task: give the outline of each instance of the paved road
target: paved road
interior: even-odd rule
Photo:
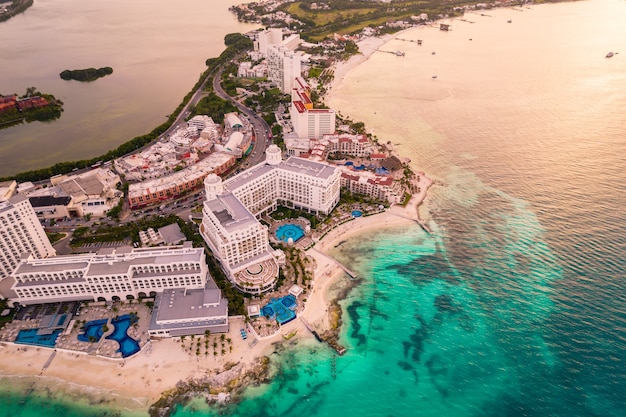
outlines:
[[[253,149],[251,153],[246,160],[243,165],[244,168],[255,165],[265,159],[265,150],[268,144],[269,136],[271,131],[270,127],[263,118],[241,103],[229,96],[223,89],[220,82],[221,81],[222,67],[220,67],[213,79],[213,88],[216,95],[221,98],[229,101],[238,108],[242,114],[246,115],[252,126],[256,138]]]

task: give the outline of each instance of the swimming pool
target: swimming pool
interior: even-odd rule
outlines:
[[[358,210],[353,210],[351,213],[353,217],[361,217],[362,215],[362,211]]]
[[[290,295],[277,299],[272,297],[268,304],[261,309],[262,315],[269,319],[275,319],[280,324],[284,324],[289,322],[296,318],[295,310],[297,307],[297,303],[295,297]]]
[[[290,223],[286,223],[278,227],[275,233],[276,238],[281,241],[288,242],[290,238],[294,243],[303,237],[304,237],[305,233],[302,227],[297,224]]]
[[[104,329],[103,326],[107,323],[108,319],[98,319],[100,320],[95,320],[85,323],[81,329],[83,332],[77,335],[78,341],[96,343],[101,339],[104,333]]]
[[[52,348],[56,345],[56,341],[59,335],[62,331],[62,329],[58,329],[53,331],[49,333],[40,334],[40,329],[24,329],[19,332],[15,341],[15,343],[20,344],[48,347]]]
[[[134,315],[128,314],[119,317],[112,320],[111,324],[114,326],[114,331],[105,339],[114,340],[120,345],[120,348],[116,351],[121,353],[123,358],[130,356],[140,351],[140,347],[138,342],[127,334],[127,331],[131,325],[138,318]]]

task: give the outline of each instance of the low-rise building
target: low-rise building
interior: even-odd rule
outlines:
[[[352,171],[344,167],[341,176],[341,186],[353,193],[365,195],[372,199],[394,203],[401,202],[404,195],[404,189],[400,183],[394,181],[392,176],[384,175],[378,175],[368,171]]]
[[[221,291],[213,280],[209,280],[204,289],[193,289],[177,288],[165,289],[162,293],[158,293],[155,299],[151,321],[148,331],[151,337],[176,337],[190,335],[201,335],[208,331],[212,333],[225,333],[229,332],[228,309],[228,304],[226,299],[222,297]]]
[[[160,178],[129,185],[128,198],[131,209],[143,207],[148,205],[157,204],[174,198],[189,191],[201,188],[205,177],[212,173],[217,175],[221,175],[234,165],[236,161],[235,156],[222,153],[213,153],[194,165]]]
[[[120,176],[110,170],[102,168],[98,168],[78,175],[60,175],[50,178],[52,187],[28,190],[28,197],[34,201],[37,206],[41,218],[82,217],[86,215],[97,217],[105,216],[108,211],[117,205],[119,201],[123,196],[123,192],[115,187],[121,182]],[[61,203],[65,197],[69,196],[70,200],[63,209]],[[50,197],[47,201],[44,197]]]

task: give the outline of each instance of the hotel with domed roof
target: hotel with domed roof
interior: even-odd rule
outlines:
[[[272,145],[265,151],[267,160],[225,181],[213,173],[205,179],[206,200],[203,209],[203,219],[200,231],[216,259],[218,259],[233,285],[241,291],[253,294],[261,294],[274,288],[277,279],[280,265],[284,264],[285,258],[282,251],[271,249],[268,228],[257,221],[262,215],[272,212],[280,205],[316,213],[329,214],[339,201],[340,195],[340,170],[325,163],[294,157],[282,160],[282,152],[276,145]]]

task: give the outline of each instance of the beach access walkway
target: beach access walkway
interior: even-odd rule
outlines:
[[[358,278],[357,274],[353,271],[349,269],[334,258],[333,257],[322,252],[313,247],[308,250],[313,251],[314,251],[318,254],[331,261],[332,262],[344,271],[350,278],[354,280]]]

